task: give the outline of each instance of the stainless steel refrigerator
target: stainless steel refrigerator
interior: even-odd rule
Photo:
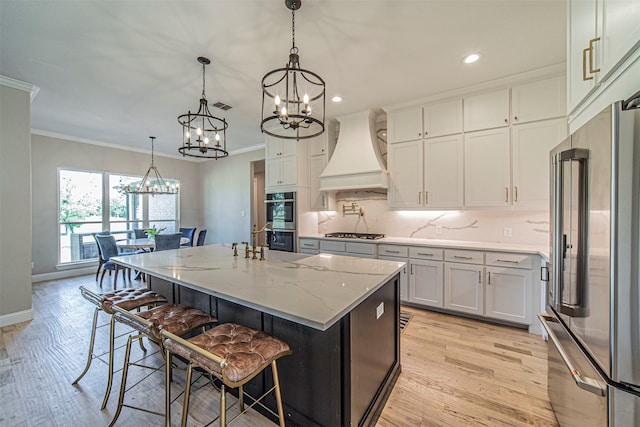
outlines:
[[[551,152],[551,251],[547,313],[538,315],[548,334],[548,393],[560,427],[575,426],[635,427],[640,426],[640,208],[640,111],[637,107],[638,100],[632,99],[612,104],[571,135]]]

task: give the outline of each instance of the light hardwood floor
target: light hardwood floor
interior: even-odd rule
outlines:
[[[402,373],[378,422],[378,426],[518,426],[522,425],[557,426],[546,394],[546,346],[540,337],[529,334],[522,330],[411,308],[405,308],[415,314],[401,337]],[[94,361],[90,370],[76,387],[70,384],[84,367],[93,306],[81,297],[78,288],[80,284],[99,291],[92,275],[33,284],[34,320],[0,329],[0,426],[108,426],[116,407],[121,377],[117,373],[107,409],[99,410],[106,379],[106,357]],[[133,368],[127,385],[133,385],[129,399],[162,412],[163,373],[153,374],[138,384],[149,373]],[[217,413],[217,394],[200,379],[190,402],[190,425],[206,425]],[[117,425],[124,426],[162,425],[161,417],[124,408]],[[181,413],[180,391],[184,389],[184,372],[176,371],[173,387],[173,424],[178,426]],[[246,426],[273,426],[258,414],[251,414],[233,425]],[[97,352],[106,349],[108,327],[99,329],[96,341]],[[117,338],[116,364],[120,367],[127,335]],[[156,353],[145,358],[158,366],[162,358]],[[137,359],[145,356],[135,344],[133,354]],[[148,344],[149,354],[158,348]],[[124,286],[141,286],[140,282],[135,282]],[[120,324],[118,333],[127,333]],[[105,279],[105,291],[111,281]],[[108,318],[103,315],[101,324]]]

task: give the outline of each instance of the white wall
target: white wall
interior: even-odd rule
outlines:
[[[58,236],[57,175],[59,167],[93,171],[100,171],[142,176],[149,167],[151,158],[150,154],[134,152],[33,134],[32,136],[33,192],[33,247],[34,275],[57,272]],[[180,225],[186,227],[195,227],[199,229],[204,227],[201,180],[198,163],[179,159],[174,159],[155,155],[154,162],[164,179],[180,179]]]
[[[251,220],[252,179],[251,162],[257,160],[264,159],[264,148],[218,160],[201,163],[199,179],[203,182],[203,220],[208,230],[207,239],[207,244],[250,241],[252,225]]]
[[[31,245],[31,147],[30,141],[31,107],[30,92],[9,87],[0,84],[0,257],[0,326],[11,324],[32,319]]]

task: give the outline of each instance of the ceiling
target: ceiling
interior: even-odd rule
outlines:
[[[261,144],[261,79],[268,71],[285,65],[291,45],[291,13],[280,0],[134,1],[67,1],[45,0],[14,1],[0,0],[0,75],[37,85],[40,89],[32,104],[32,129],[37,132],[149,152],[149,135],[156,136],[156,153],[177,156],[182,134],[176,116],[197,109],[202,89],[202,69],[196,58],[204,55],[213,61],[206,71],[206,94],[210,104],[221,101],[234,108],[225,112],[212,108],[213,113],[228,120],[228,150],[234,153]],[[327,117],[408,102],[455,89],[559,63],[565,62],[566,0],[303,0],[302,8],[296,12],[296,39],[302,67],[317,72],[327,83]],[[476,64],[463,65],[462,58],[473,51],[482,55]],[[339,105],[329,101],[334,94],[345,99]]]

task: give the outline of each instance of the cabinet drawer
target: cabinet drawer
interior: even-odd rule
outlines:
[[[490,252],[486,252],[486,264],[493,266],[510,267],[517,268],[530,269],[532,266],[532,259],[531,255],[525,254],[508,253]]]
[[[300,239],[300,249],[316,249],[316,251],[319,247],[319,241],[314,239]]]
[[[430,260],[443,260],[443,255],[444,251],[442,249],[438,249],[426,247],[409,247],[409,257],[412,258]]]
[[[376,251],[375,252],[376,245],[367,243],[358,243],[346,242],[346,250],[349,254],[368,255],[374,256]]]
[[[463,263],[476,264],[484,264],[484,252],[475,251],[455,250],[445,250],[445,260],[451,262]]]
[[[346,243],[342,241],[331,241],[321,240],[320,243],[320,247],[321,251],[344,252],[346,251]]]
[[[408,247],[404,246],[390,245],[382,244],[378,246],[378,256],[384,256],[399,257],[404,258],[408,257],[409,249]]]

